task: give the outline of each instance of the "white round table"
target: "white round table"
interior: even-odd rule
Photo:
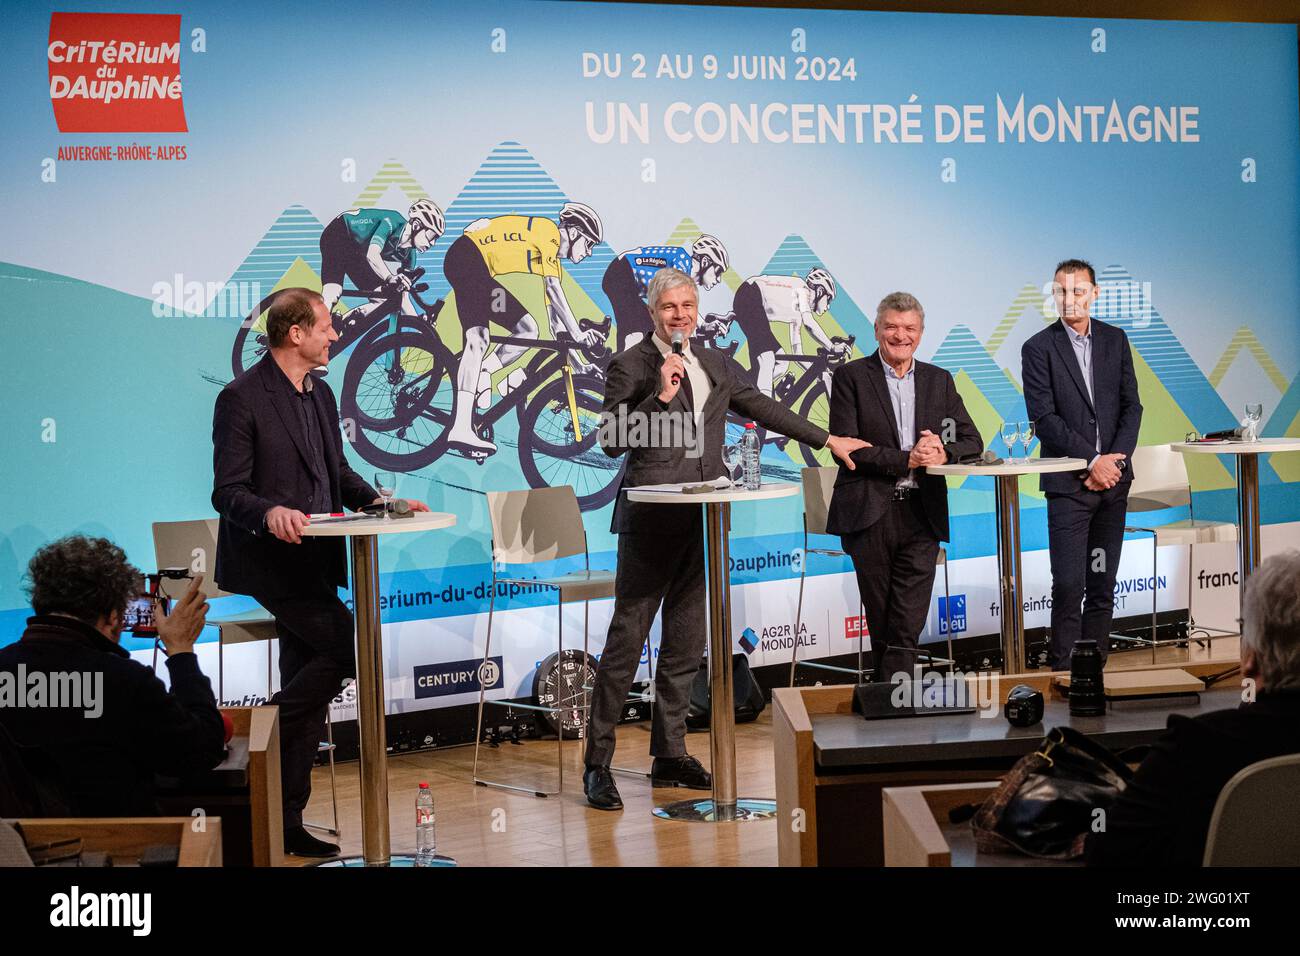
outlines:
[[[1001,640],[1003,660],[1003,674],[1022,673],[1026,670],[1022,592],[1019,499],[1019,476],[1085,470],[1088,463],[1082,459],[1058,458],[1009,461],[997,465],[953,464],[926,467],[927,474],[968,476],[981,475],[995,477],[995,511],[997,523],[997,546],[1001,602]]]
[[[378,537],[383,535],[438,530],[456,525],[457,519],[452,513],[418,512],[409,517],[393,518],[372,517],[312,523],[303,530],[303,537],[346,537],[350,539],[354,617],[356,622],[358,724],[360,756],[362,838],[363,856],[330,861],[327,866],[369,866],[414,865],[413,857],[392,858],[389,819],[384,686],[378,568]]]
[[[776,815],[775,800],[737,798],[734,729],[734,693],[732,677],[731,618],[728,539],[731,503],[770,500],[796,495],[801,487],[793,483],[770,483],[752,491],[740,488],[694,494],[651,489],[655,486],[643,486],[624,489],[629,501],[666,505],[696,505],[705,508],[709,607],[710,738],[713,787],[712,800],[681,800],[655,809],[654,814],[660,818],[701,822],[716,822],[770,819]]]
[[[1245,582],[1261,560],[1258,467],[1259,455],[1300,451],[1300,438],[1265,438],[1254,442],[1231,441],[1217,442],[1180,442],[1170,444],[1171,449],[1186,454],[1235,455],[1238,505],[1239,547],[1239,595],[1244,595]]]

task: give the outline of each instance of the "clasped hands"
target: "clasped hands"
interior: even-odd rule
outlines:
[[[1118,462],[1126,458],[1124,453],[1113,453],[1098,456],[1088,473],[1084,483],[1088,490],[1099,492],[1107,490],[1118,483],[1121,473]]]
[[[928,430],[922,430],[920,437],[909,452],[908,469],[946,464],[948,459],[947,453],[939,437]]]

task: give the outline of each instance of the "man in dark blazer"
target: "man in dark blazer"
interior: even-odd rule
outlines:
[[[1106,815],[1104,830],[1088,834],[1087,864],[1110,866],[1201,866],[1214,807],[1225,784],[1246,766],[1274,757],[1300,753],[1300,629],[1300,552],[1293,550],[1267,558],[1248,579],[1244,601],[1241,646],[1241,676],[1249,681],[1241,706],[1194,717],[1170,715],[1167,730],[1144,759],[1135,776]],[[1276,805],[1277,814],[1294,814],[1293,793]],[[1272,820],[1258,820],[1261,833],[1268,834]]]
[[[627,454],[627,466],[614,509],[611,530],[619,535],[614,612],[594,683],[584,786],[590,804],[597,809],[618,810],[623,805],[608,768],[616,745],[614,732],[656,613],[663,604],[662,637],[655,675],[656,698],[650,747],[652,786],[712,787],[711,775],[684,749],[685,723],[690,684],[699,667],[705,644],[705,559],[700,508],[626,501],[621,488],[648,484],[706,482],[726,473],[721,456],[728,409],[733,409],[769,429],[815,447],[826,447],[843,460],[863,442],[833,437],[757,391],[734,361],[714,350],[692,348],[689,341],[696,328],[698,301],[695,280],[677,269],[662,269],[653,276],[646,294],[655,333],[614,357],[609,368],[599,441],[611,458]],[[674,333],[682,335],[682,354],[673,353]]]
[[[1108,651],[1113,609],[1113,591],[1121,554],[1128,496],[1133,476],[1129,463],[1137,444],[1142,412],[1130,348],[1124,330],[1089,317],[1098,293],[1093,266],[1079,259],[1060,262],[1053,279],[1053,296],[1060,319],[1027,340],[1022,348],[1022,376],[1027,412],[1036,425],[1042,457],[1077,457],[1089,463],[1085,471],[1042,474],[1039,483],[1047,498],[1050,565],[1053,579],[1049,663],[1053,670],[1069,669],[1073,646],[1081,637],[1096,640],[1104,658]]]
[[[840,468],[828,510],[827,531],[841,536],[842,546],[853,560],[871,641],[873,680],[886,683],[899,674],[912,675],[932,593],[939,542],[949,538],[946,478],[925,474],[925,468],[980,454],[984,445],[947,370],[914,359],[923,332],[924,309],[909,293],[897,292],[884,297],[877,309],[875,328],[878,349],[873,355],[842,365],[833,375],[829,425],[832,431],[864,439],[871,444],[851,455],[857,469]]]
[[[214,472],[213,506],[220,515],[215,577],[222,590],[251,595],[276,618],[282,689],[269,700],[279,706],[285,849],[298,855],[327,856],[339,852],[336,845],[315,839],[302,827],[302,813],[311,792],[311,770],[325,727],[326,708],[355,670],[354,621],[336,590],[348,584],[344,540],[302,536],[311,514],[355,510],[382,499],[346,462],[335,397],[325,381],[308,373],[328,363],[330,346],[338,337],[320,295],[304,288],[282,290],[267,316],[268,355],[224,388],[216,401],[213,426]],[[413,510],[428,510],[421,502],[411,502]]]

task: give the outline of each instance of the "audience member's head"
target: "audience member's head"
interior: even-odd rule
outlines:
[[[36,552],[29,563],[26,587],[34,612],[38,615],[62,615],[72,617],[95,627],[111,639],[116,640],[120,635],[128,603],[138,595],[142,578],[141,572],[130,564],[121,548],[104,538],[71,535],[47,544]]]
[[[1300,687],[1300,551],[1290,550],[1265,559],[1248,579],[1244,593],[1241,647],[1242,674],[1255,680],[1258,689],[1271,691]]]

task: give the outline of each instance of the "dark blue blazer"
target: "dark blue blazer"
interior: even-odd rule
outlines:
[[[868,529],[891,507],[894,485],[908,473],[909,453],[900,449],[901,443],[879,350],[868,356],[842,365],[833,373],[828,425],[832,434],[859,438],[872,444],[851,454],[856,467],[852,471],[840,464],[828,512],[827,532],[842,535]],[[948,371],[938,366],[914,360],[915,413],[913,426],[917,437],[925,429],[949,439],[944,445],[950,463],[983,451],[983,442]],[[922,508],[937,540],[949,540],[949,520],[946,478],[926,473],[924,468],[916,470]],[[945,423],[953,423],[951,436]]]
[[[332,391],[323,379],[314,378],[311,398],[321,430],[331,501],[312,502],[313,485],[301,423],[285,385],[287,381],[269,353],[259,362],[230,383],[218,395],[213,419],[214,485],[211,501],[220,518],[214,579],[222,589],[233,593],[282,596],[318,593],[326,586],[341,587],[347,584],[345,545],[341,538],[313,538],[296,545],[280,541],[264,528],[264,516],[273,506],[282,505],[308,513],[337,512],[346,507],[355,510],[374,501],[379,495],[346,463],[337,407]]]
[[[1142,412],[1129,342],[1123,329],[1090,318],[1094,401],[1090,398],[1064,324],[1060,319],[1027,340],[1022,348],[1022,379],[1028,416],[1035,422],[1042,457],[1070,457],[1091,461],[1097,454],[1097,439],[1100,435],[1100,454],[1122,453],[1127,456],[1120,482],[1132,482],[1131,458],[1138,442]],[[1083,492],[1085,473],[1061,472],[1040,475],[1041,491],[1055,493]]]

